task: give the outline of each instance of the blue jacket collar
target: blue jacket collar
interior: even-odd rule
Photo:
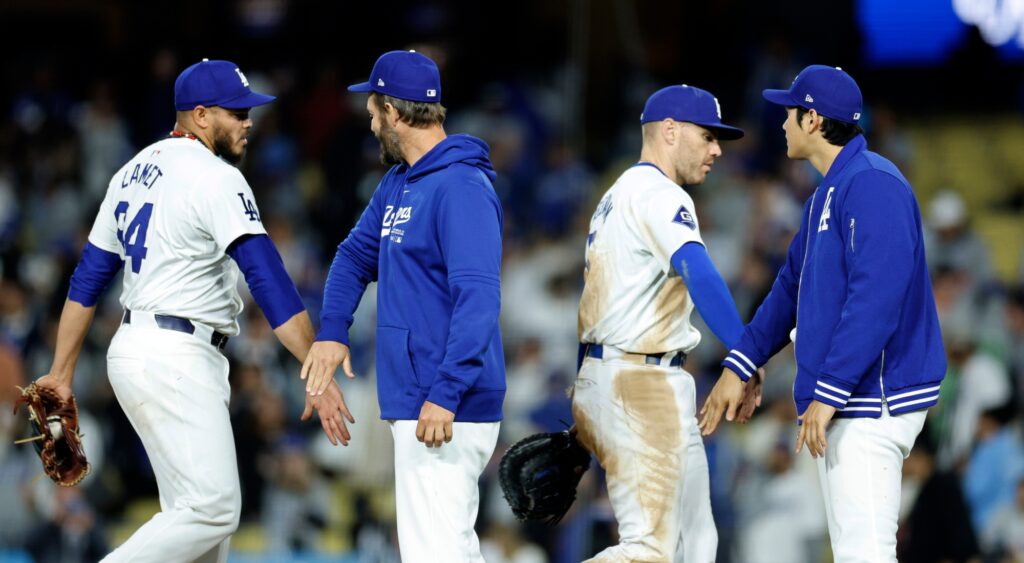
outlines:
[[[866,140],[863,135],[858,135],[844,146],[832,164],[824,178],[822,185],[831,185],[836,177],[840,175],[842,171],[851,159],[867,149],[867,145]]]

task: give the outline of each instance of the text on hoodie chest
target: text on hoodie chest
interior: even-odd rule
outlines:
[[[415,211],[422,206],[417,205],[419,198],[408,189],[403,187],[386,205],[383,216],[381,230],[381,238],[387,237],[390,242],[397,244],[402,244],[408,235]]]

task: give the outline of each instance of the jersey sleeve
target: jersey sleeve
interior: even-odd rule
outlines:
[[[240,171],[232,167],[218,174],[212,174],[209,181],[203,183],[193,195],[193,207],[201,229],[211,237],[218,247],[226,250],[235,240],[244,235],[257,235],[266,233],[253,193]]]
[[[104,251],[121,255],[123,249],[118,237],[118,231],[117,218],[115,212],[116,204],[114,200],[116,191],[109,189],[101,204],[88,237],[88,241],[97,248]]]
[[[660,264],[663,271],[667,272],[672,269],[671,258],[675,252],[685,244],[693,242],[703,244],[692,198],[684,190],[667,188],[656,190],[634,205],[641,235],[647,242],[650,250]]]

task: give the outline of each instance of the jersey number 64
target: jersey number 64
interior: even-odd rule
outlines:
[[[121,200],[115,209],[115,218],[118,226],[117,235],[119,241],[124,249],[126,267],[130,256],[130,264],[132,272],[136,274],[140,273],[142,262],[147,256],[146,239],[153,208],[153,203],[145,203],[139,210],[125,229],[129,202]]]

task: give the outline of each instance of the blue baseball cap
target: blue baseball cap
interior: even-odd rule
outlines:
[[[802,70],[797,76],[788,90],[768,89],[763,90],[763,97],[770,102],[787,107],[794,107],[798,106],[817,111],[821,115],[846,123],[855,124],[860,118],[863,106],[862,94],[857,84],[851,76],[840,68],[821,65],[811,65]]]
[[[742,129],[723,124],[721,120],[721,110],[717,99],[708,91],[683,84],[666,87],[657,91],[648,98],[641,116],[641,124],[658,121],[668,118],[680,121],[693,123],[716,131],[721,140],[734,140],[743,137],[744,133]]]
[[[419,102],[441,102],[441,93],[440,76],[436,63],[426,56],[411,50],[409,51],[390,51],[380,56],[373,67],[368,81],[349,86],[348,90],[354,92],[375,92],[400,99]]]
[[[198,106],[218,106],[230,109],[245,109],[266,104],[276,100],[274,96],[257,93],[250,89],[248,81],[236,64],[228,61],[205,59],[185,69],[175,80],[175,110],[184,111],[190,110]]]

